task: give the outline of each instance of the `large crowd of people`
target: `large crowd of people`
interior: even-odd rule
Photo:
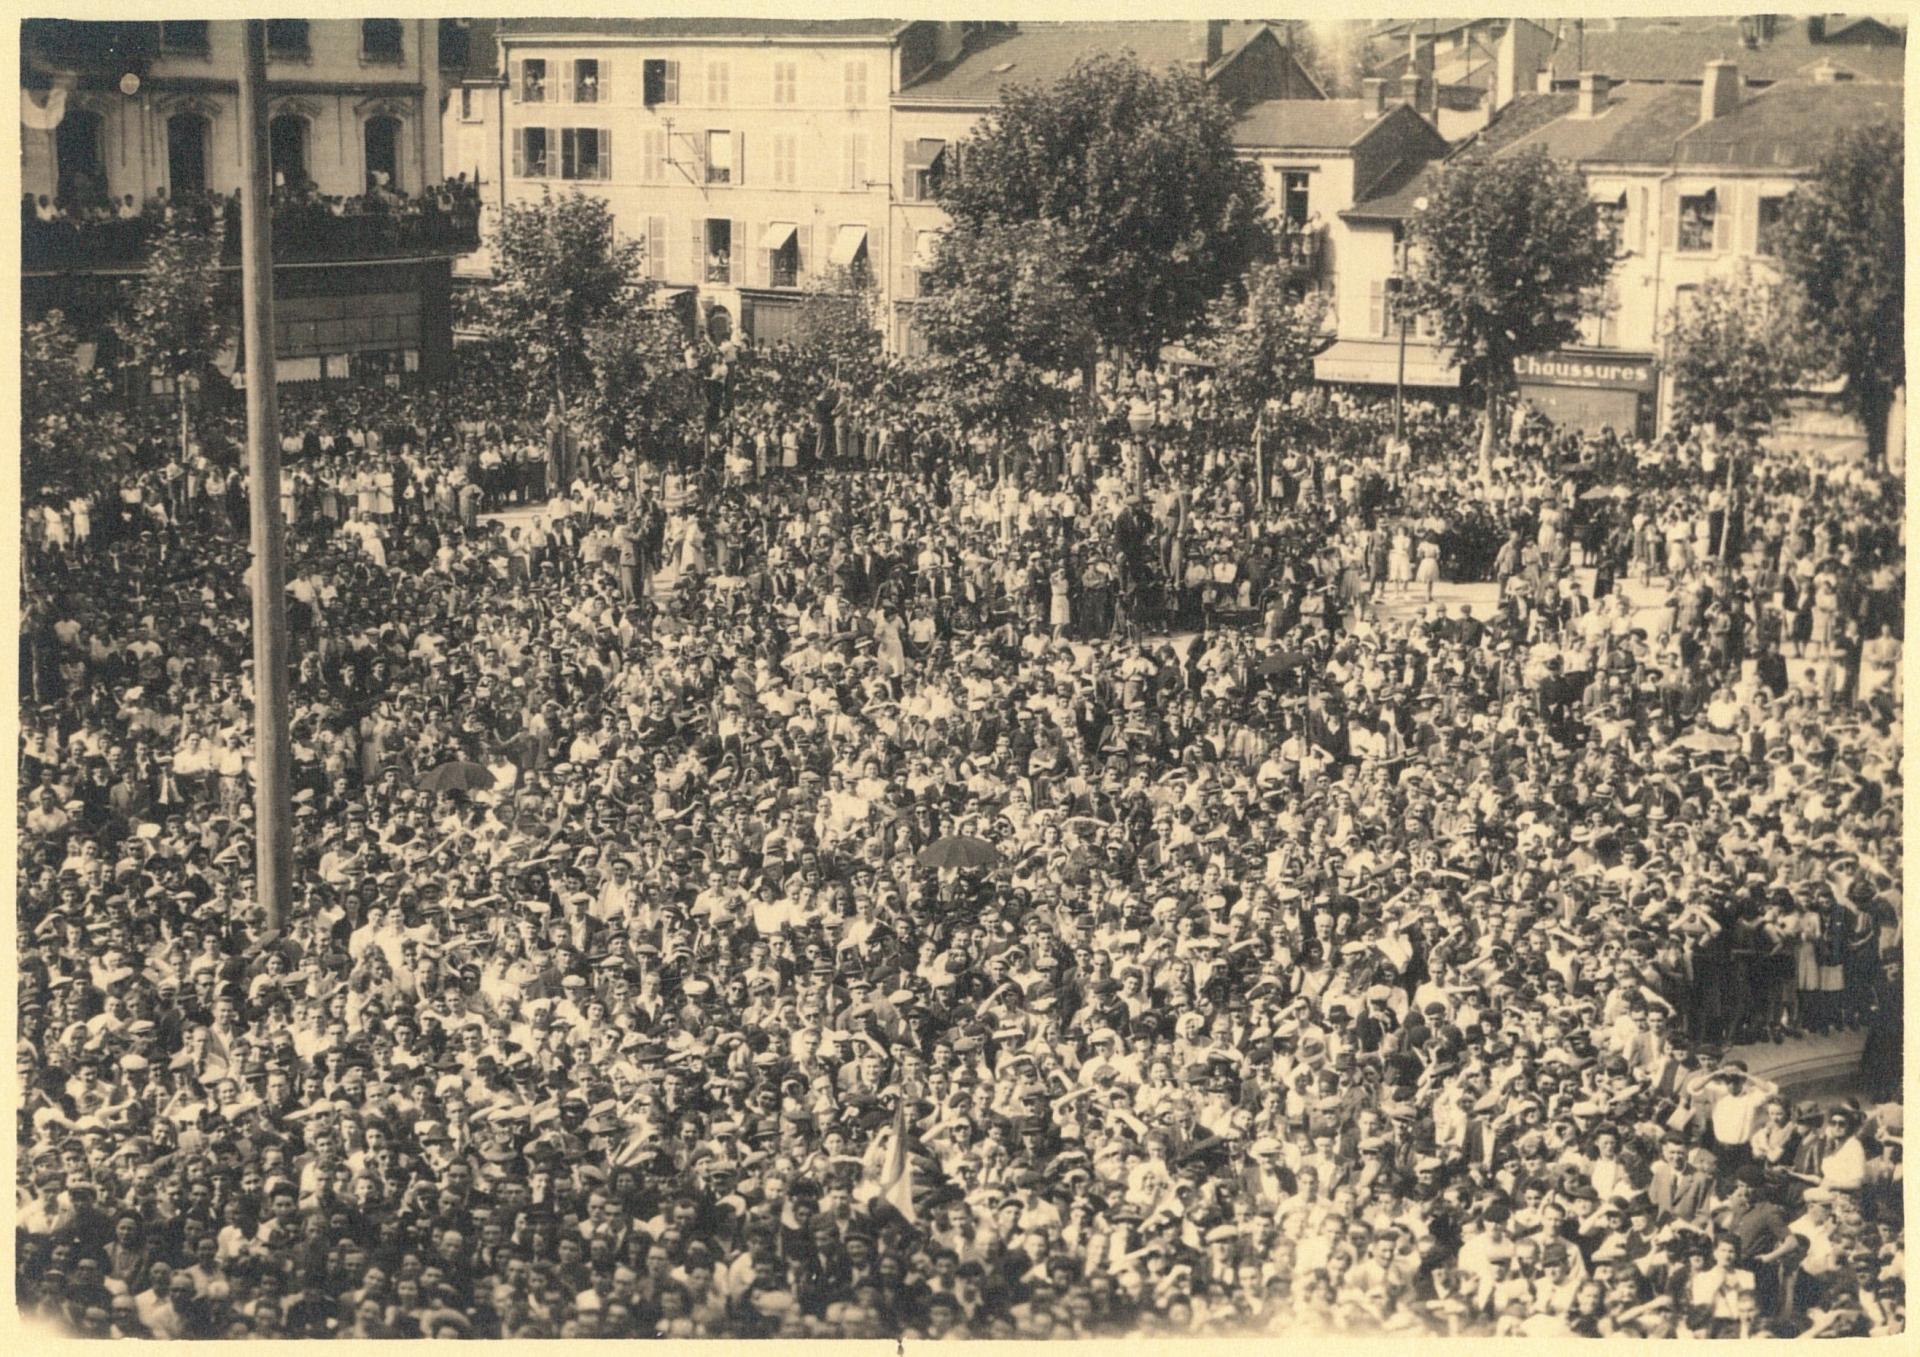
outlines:
[[[1702,1337],[1890,1335],[1904,1330],[1901,1110],[1901,492],[1883,471],[1681,438],[1582,437],[1519,418],[1483,482],[1471,416],[1414,402],[1402,438],[1374,398],[1316,391],[1270,413],[1256,442],[1201,368],[1101,369],[1095,417],[1017,439],[954,428],[936,409],[809,372],[793,352],[697,352],[725,418],[638,449],[562,445],[536,412],[474,405],[476,384],[363,389],[286,402],[296,902],[279,931],[255,906],[245,483],[216,443],[183,459],[162,427],[116,489],[27,507],[22,686],[17,1294],[23,1310],[92,1337],[999,1337],[1282,1333]],[[1781,1041],[1854,1051],[1837,1092],[1806,1099],[1759,1072]]]

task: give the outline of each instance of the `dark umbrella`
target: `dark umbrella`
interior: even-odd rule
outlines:
[[[1305,652],[1290,650],[1276,650],[1265,655],[1256,667],[1256,673],[1262,676],[1290,673],[1306,665],[1312,657]]]
[[[918,853],[916,860],[920,866],[941,869],[980,869],[997,865],[1001,859],[998,850],[988,841],[973,835],[946,835],[929,844]]]
[[[485,766],[465,761],[455,760],[434,768],[421,777],[416,784],[419,790],[443,792],[491,790],[495,784],[493,776]]]

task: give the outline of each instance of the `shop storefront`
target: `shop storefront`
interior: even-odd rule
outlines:
[[[1562,351],[1516,359],[1515,372],[1520,396],[1538,413],[1566,428],[1594,434],[1608,427],[1619,433],[1645,438],[1654,435],[1658,371],[1652,354]]]

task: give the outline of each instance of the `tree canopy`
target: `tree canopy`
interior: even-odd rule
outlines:
[[[1058,418],[1072,403],[1064,376],[1081,370],[1097,339],[1066,258],[1071,234],[1055,222],[1032,224],[989,223],[943,235],[925,277],[926,295],[914,314],[930,348],[929,378],[953,409],[970,419],[1017,429],[1037,418]]]
[[[123,284],[121,305],[111,324],[130,360],[174,382],[179,400],[182,454],[189,444],[189,393],[233,336],[231,290],[220,269],[223,229],[217,219],[207,228],[181,219],[156,234],[147,248],[143,272]]]
[[[1674,384],[1674,417],[1685,424],[1709,424],[1719,432],[1753,436],[1772,426],[1785,411],[1789,392],[1800,384],[1814,360],[1803,338],[1800,310],[1790,286],[1761,278],[1745,267],[1738,274],[1711,278],[1689,299],[1676,305],[1666,327],[1667,354],[1665,364]]]
[[[1403,293],[1403,304],[1433,320],[1440,341],[1482,385],[1487,409],[1482,441],[1481,476],[1488,475],[1498,399],[1510,387],[1515,358],[1550,351],[1576,339],[1581,318],[1614,269],[1618,231],[1591,200],[1579,170],[1536,149],[1509,156],[1470,155],[1442,166],[1410,224],[1413,266]]]
[[[1269,400],[1285,401],[1297,387],[1311,380],[1313,359],[1333,341],[1327,327],[1330,309],[1326,294],[1314,291],[1302,292],[1290,284],[1291,272],[1281,265],[1257,264],[1248,272],[1244,294],[1237,288],[1217,302],[1197,346],[1202,356],[1213,362],[1228,408],[1250,424],[1261,406]]]
[[[554,392],[564,414],[571,397],[592,379],[588,355],[590,334],[620,309],[643,306],[654,286],[644,277],[645,244],[619,236],[608,203],[575,190],[561,194],[546,193],[539,201],[504,205],[490,241],[498,282],[482,294],[478,307],[490,330],[515,340],[518,372],[530,387]]]
[[[1061,277],[1099,340],[1138,357],[1152,357],[1163,344],[1187,335],[1213,300],[1273,247],[1257,168],[1234,153],[1232,112],[1193,72],[1151,72],[1129,53],[1086,58],[1050,87],[1014,87],[964,148],[959,172],[944,179],[939,199],[953,219],[948,285],[964,279],[964,267],[976,260],[996,270],[1006,231],[1051,225],[1045,248],[1058,254]],[[993,237],[997,244],[983,252],[966,248],[971,237]]]
[[[1884,452],[1887,414],[1893,392],[1905,382],[1904,203],[1904,132],[1897,120],[1849,128],[1840,134],[1811,176],[1786,201],[1777,256],[1806,297],[1805,315],[1828,358],[1828,370],[1848,378],[1845,396],[1849,408],[1860,415],[1875,455]]]
[[[21,501],[30,505],[44,496],[90,491],[106,485],[124,460],[126,430],[123,414],[112,406],[110,385],[98,371],[81,366],[78,338],[62,312],[55,310],[22,326],[21,400],[22,404]]]

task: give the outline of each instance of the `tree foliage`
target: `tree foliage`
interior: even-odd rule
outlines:
[[[576,391],[590,381],[589,335],[620,310],[642,307],[654,286],[644,277],[645,247],[641,242],[620,237],[607,202],[575,191],[557,195],[548,191],[539,201],[505,204],[498,218],[490,244],[498,281],[476,303],[487,328],[515,340],[518,372],[529,387],[554,392],[564,409]]]
[[[992,265],[1001,246],[977,254],[960,244],[969,238],[1051,223],[1046,248],[1057,253],[1060,270],[1098,339],[1140,357],[1152,357],[1164,343],[1189,333],[1215,297],[1273,247],[1257,168],[1234,153],[1232,111],[1192,72],[1152,73],[1129,53],[1085,59],[1051,87],[1014,87],[965,147],[959,174],[945,177],[939,199],[954,220],[955,269],[977,259]]]
[[[1488,475],[1498,398],[1511,384],[1515,358],[1549,351],[1573,341],[1590,299],[1607,281],[1616,260],[1617,231],[1592,202],[1580,171],[1535,149],[1508,156],[1470,155],[1442,166],[1409,226],[1414,264],[1403,294],[1403,304],[1433,320],[1440,342],[1481,382],[1487,404],[1482,443],[1482,476]]]
[[[589,378],[581,389],[575,410],[584,425],[598,434],[610,448],[653,447],[664,428],[684,425],[700,417],[704,401],[697,378],[687,370],[683,359],[686,337],[680,321],[669,311],[648,307],[617,308],[586,332],[585,365]]]
[[[1849,409],[1860,415],[1876,452],[1884,450],[1887,411],[1894,391],[1904,385],[1904,132],[1898,121],[1852,127],[1840,134],[1813,173],[1785,202],[1779,258],[1806,298],[1806,316],[1827,356],[1827,369],[1848,379],[1845,396]]]
[[[123,284],[122,306],[112,325],[132,359],[170,378],[197,377],[232,337],[228,291],[220,267],[223,230],[217,219],[206,229],[180,220],[154,235],[146,254],[144,272]]]
[[[835,373],[845,380],[864,387],[876,375],[881,353],[880,319],[883,312],[878,290],[869,276],[839,267],[813,278],[799,301],[790,343],[806,355],[816,370]]]
[[[62,312],[56,310],[22,326],[21,400],[22,404],[21,501],[29,505],[48,495],[64,496],[108,485],[124,461],[124,416],[110,405],[111,386],[98,371],[81,367],[78,338]]]
[[[1244,291],[1234,290],[1217,302],[1197,346],[1199,353],[1214,364],[1221,391],[1231,409],[1250,423],[1263,402],[1287,399],[1296,388],[1311,380],[1313,359],[1327,348],[1333,337],[1326,330],[1331,308],[1323,292],[1300,292],[1292,283],[1289,269],[1263,263],[1250,270]]]
[[[1665,365],[1674,383],[1674,417],[1683,423],[1712,425],[1718,432],[1753,436],[1773,425],[1786,410],[1788,395],[1817,363],[1804,339],[1800,307],[1791,287],[1760,278],[1745,268],[1736,274],[1709,279],[1691,299],[1677,304],[1666,325],[1667,355]]]
[[[1056,222],[1029,224],[991,223],[943,235],[924,278],[925,296],[914,315],[930,346],[929,379],[951,409],[969,420],[1006,428],[1020,428],[1033,419],[1059,417],[1072,403],[1064,377],[1081,369],[1097,340],[1067,258],[1071,233]]]

